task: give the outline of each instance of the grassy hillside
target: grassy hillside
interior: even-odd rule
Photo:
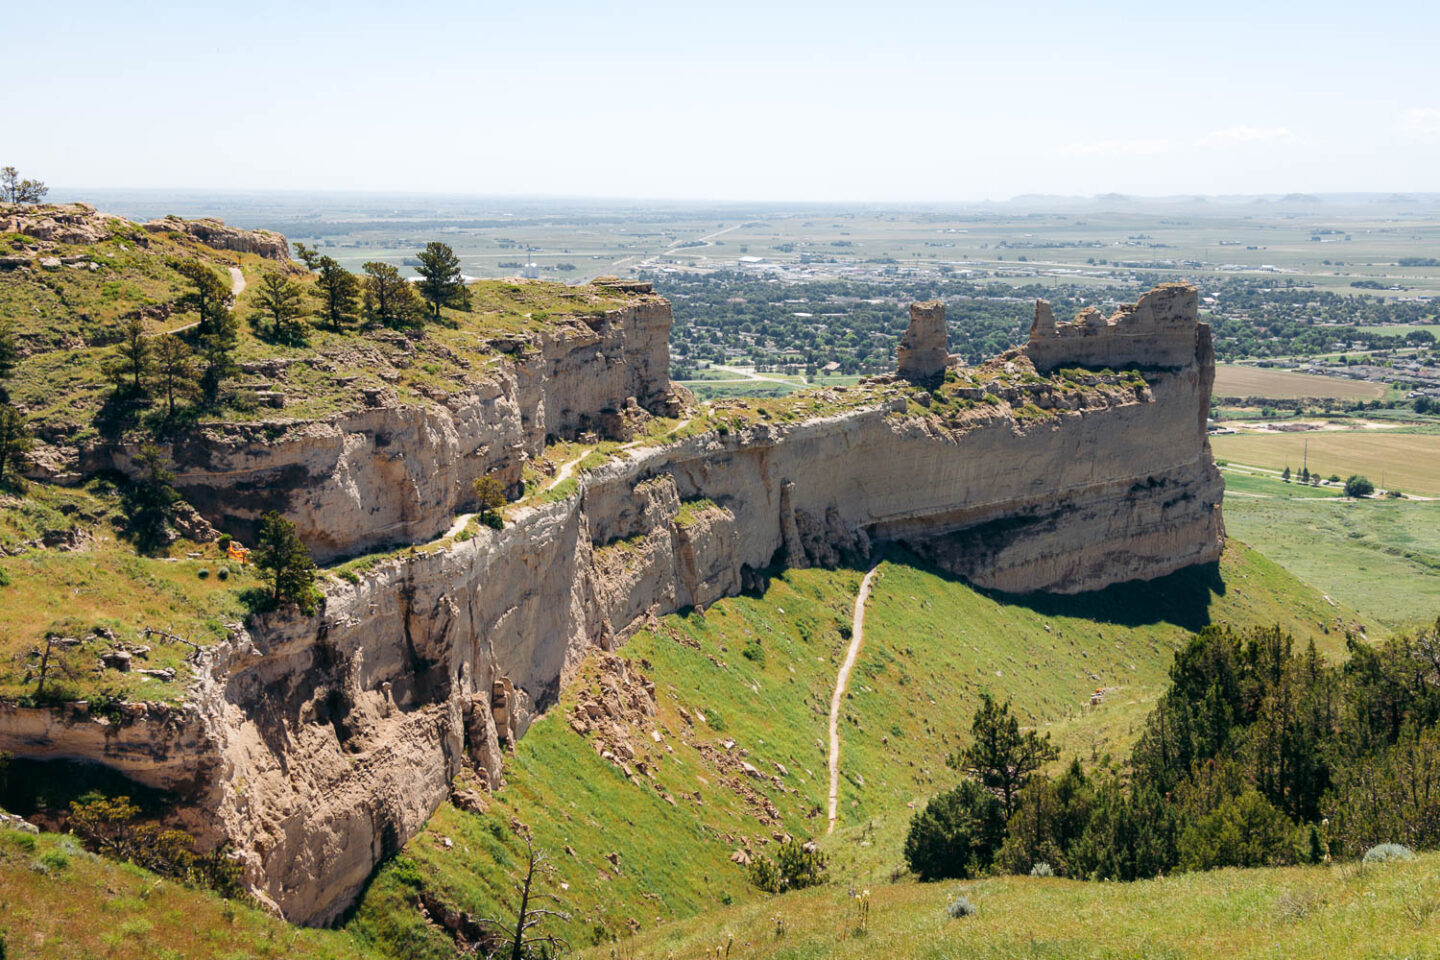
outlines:
[[[176,960],[288,958],[295,960],[363,960],[380,956],[345,933],[295,928],[259,910],[163,879],[131,865],[113,863],[83,851],[73,837],[50,834],[34,836],[0,828],[0,955],[15,960],[75,960],[104,957],[108,960]]]
[[[620,654],[656,685],[655,720],[628,724],[631,778],[569,725],[575,703],[599,690],[599,659],[507,757],[506,782],[479,814],[448,805],[378,874],[351,921],[352,932],[409,956],[443,956],[450,939],[410,907],[421,891],[460,912],[492,914],[516,867],[520,824],[554,857],[547,888],[562,898],[575,919],[556,926],[575,945],[604,942],[690,915],[758,897],[729,855],[742,847],[762,856],[778,836],[820,837],[838,883],[880,883],[897,863],[909,806],[951,783],[942,761],[964,731],[982,688],[1013,699],[1023,715],[1052,731],[1065,749],[1090,757],[1126,746],[1164,682],[1173,651],[1187,633],[1208,622],[1283,625],[1332,653],[1340,648],[1334,608],[1271,562],[1237,545],[1219,565],[1077,598],[1010,598],[986,594],[900,557],[881,565],[867,615],[866,640],[843,711],[840,829],[825,839],[825,721],[861,571],[792,570],[774,579],[763,596],[723,599],[705,613],[671,616],[633,637]],[[1101,703],[1089,706],[1096,688],[1105,689]]]
[[[226,637],[226,625],[246,615],[240,594],[259,585],[254,572],[228,560],[214,543],[203,545],[180,539],[152,556],[139,555],[126,537],[121,491],[108,480],[98,478],[74,489],[31,483],[23,496],[0,495],[0,699],[34,697],[47,636],[81,641],[77,646],[56,647],[47,670],[47,700],[89,699],[94,707],[113,699],[176,701],[183,695],[192,674],[185,658],[193,648],[156,635],[144,636],[147,626],[204,646]],[[98,657],[118,643],[149,650],[134,657],[130,672],[100,669]],[[141,670],[177,671],[169,682]]]
[[[966,883],[886,883],[870,887],[868,932],[859,930],[858,906],[843,886],[821,887],[730,908],[637,936],[614,955],[606,948],[590,950],[583,956],[686,960],[718,956],[804,960],[827,958],[990,958],[1051,957],[1072,960],[1131,957],[1166,958],[1388,958],[1432,956],[1440,929],[1440,855],[1428,854],[1411,863],[1394,863],[1363,869],[1356,865],[1212,871],[1126,884],[1097,883],[1049,878],[1005,877]],[[977,909],[972,916],[953,920],[946,911],[949,901],[963,894]]]
[[[95,220],[107,235],[92,243],[45,242],[23,234],[0,235],[0,254],[26,255],[35,266],[0,272],[0,317],[12,319],[24,357],[8,387],[13,399],[50,442],[84,444],[134,428],[159,429],[161,419],[154,408],[109,409],[110,383],[102,367],[115,356],[125,318],[143,316],[151,333],[183,329],[198,318],[179,303],[190,286],[175,266],[182,261],[200,261],[233,290],[237,271],[245,283],[234,304],[241,326],[236,359],[252,371],[231,384],[235,392],[221,407],[186,411],[179,423],[276,419],[275,411],[254,401],[253,390],[279,390],[285,394],[285,418],[319,417],[363,404],[363,387],[391,388],[401,400],[415,402],[465,388],[478,368],[503,356],[489,339],[536,331],[570,317],[589,316],[619,307],[634,298],[613,288],[524,281],[482,281],[471,285],[472,311],[443,311],[442,322],[427,324],[424,337],[410,337],[392,330],[333,329],[312,316],[305,346],[288,346],[265,339],[257,299],[265,273],[284,272],[308,286],[314,278],[296,265],[210,247],[181,230],[155,232],[121,220]],[[49,270],[38,265],[41,258],[57,258],[65,264]],[[307,297],[309,311],[319,306]]]

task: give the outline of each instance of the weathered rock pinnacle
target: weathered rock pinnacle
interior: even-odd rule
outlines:
[[[905,379],[917,382],[935,381],[942,376],[949,359],[944,305],[940,300],[910,304],[910,323],[898,349],[898,374]]]

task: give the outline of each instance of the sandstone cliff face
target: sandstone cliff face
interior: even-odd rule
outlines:
[[[248,230],[226,225],[222,220],[215,218],[205,218],[189,220],[172,215],[167,217],[146,222],[143,227],[150,232],[176,231],[189,234],[208,246],[217,249],[256,254],[265,258],[288,264],[290,260],[288,242],[284,236],[276,232],[267,230]]]
[[[930,382],[941,376],[949,360],[948,343],[944,304],[939,301],[911,304],[909,325],[898,347],[898,376],[917,382]]]
[[[1097,368],[1106,367],[1119,368],[1131,364],[1144,368],[1180,368],[1190,365],[1195,359],[1197,296],[1195,288],[1184,283],[1162,284],[1141,297],[1136,304],[1126,306],[1107,319],[1091,306],[1072,321],[1056,324],[1048,304],[1039,303],[1026,350],[1037,369],[1045,372],[1067,365]]]
[[[522,735],[535,710],[548,707],[591,645],[611,649],[650,617],[731,595],[771,563],[836,563],[844,554],[865,555],[875,539],[903,540],[981,585],[1009,591],[1082,591],[1219,558],[1221,482],[1204,435],[1213,362],[1207,329],[1194,323],[1193,301],[1177,291],[1133,310],[1164,337],[1128,336],[1133,319],[1083,335],[1038,335],[1045,363],[1155,367],[1140,385],[1050,398],[1048,416],[1017,418],[1006,404],[976,404],[958,424],[915,415],[902,395],[820,419],[700,435],[663,447],[633,449],[580,478],[578,493],[562,502],[509,511],[507,526],[446,548],[382,561],[353,584],[331,584],[322,613],[309,619],[263,619],[210,653],[191,705],[164,737],[138,726],[99,732],[82,716],[49,722],[0,720],[0,748],[128,762],[125,744],[161,744],[123,768],[142,781],[172,784],[187,793],[193,819],[233,841],[258,895],[298,922],[326,923],[352,900],[375,864],[419,829],[467,758],[497,781],[502,740]],[[293,460],[322,493],[296,500],[308,535],[385,520],[413,532],[443,529],[479,465],[543,442],[545,433],[579,429],[617,395],[663,400],[665,359],[655,341],[669,314],[641,312],[614,322],[637,336],[603,330],[520,361],[487,399],[468,398],[458,411],[388,412],[334,426],[322,458],[297,449]],[[247,450],[237,441],[215,464],[254,477],[250,456],[273,471],[281,449]],[[377,466],[374,432],[384,426],[399,457]],[[364,542],[362,531],[331,544]]]
[[[669,401],[668,362],[669,305],[659,297],[641,296],[631,306],[585,320],[560,324],[541,336],[504,343],[514,362],[495,365],[467,390],[424,405],[390,403],[311,422],[213,426],[171,449],[179,491],[218,528],[250,540],[264,510],[278,509],[292,520],[317,559],[325,561],[382,547],[419,542],[438,537],[473,500],[472,481],[488,474],[517,489],[524,457],[541,454],[548,437],[573,438],[582,431],[623,438],[619,416],[630,397],[647,410],[660,413]],[[86,467],[112,466],[133,474],[138,445],[118,450],[104,449]]]

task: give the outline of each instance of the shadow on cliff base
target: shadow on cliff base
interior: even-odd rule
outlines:
[[[904,548],[892,546],[886,555],[887,560],[921,569],[947,581],[963,584],[999,604],[1024,607],[1047,617],[1070,617],[1129,627],[1168,623],[1195,633],[1211,623],[1210,607],[1215,597],[1224,596],[1227,589],[1217,562],[1196,565],[1153,580],[1135,580],[1113,585],[1101,590],[1078,594],[1031,593],[1017,594],[981,588],[918,557]]]
[[[5,761],[0,757],[0,809],[29,819],[50,829],[58,829],[64,823],[71,803],[101,796],[109,797],[126,796],[148,817],[159,817],[177,802],[172,794],[145,786],[108,767],[93,762],[65,759],[41,760],[17,757]]]

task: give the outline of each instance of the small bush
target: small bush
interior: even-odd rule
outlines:
[[[217,539],[216,543],[218,548],[221,552],[227,552],[233,540],[232,536],[228,534],[223,534]]]
[[[1043,862],[1037,862],[1032,868],[1030,872],[1030,876],[1035,877],[1050,877],[1054,876],[1053,870],[1049,863]]]
[[[767,893],[779,893],[781,889],[781,882],[778,868],[774,862],[765,856],[752,861],[748,869],[748,879],[751,885]]]
[[[202,580],[208,579],[210,575],[210,570],[207,568],[200,568],[197,572],[197,577]]]
[[[763,857],[753,861],[749,869],[749,880],[755,887],[770,893],[777,893],[816,886],[824,882],[828,861],[824,854],[792,838],[777,849],[775,859]]]
[[[474,534],[468,529],[462,529],[454,538],[456,543],[463,543],[468,541],[473,538]]]
[[[35,835],[16,831],[9,834],[9,838],[18,846],[20,850],[26,853],[32,853],[36,850],[37,842]]]
[[[741,655],[762,667],[766,665],[766,653],[763,646],[758,639],[752,638],[746,643]]]
[[[499,530],[504,528],[504,521],[502,516],[498,513],[486,513],[479,517],[481,523],[494,529]]]
[[[63,870],[70,864],[69,856],[62,850],[57,849],[46,852],[39,858],[39,862],[49,869],[55,871]]]
[[[959,895],[950,901],[946,909],[947,915],[953,919],[960,919],[974,915],[977,911],[974,905],[965,895]]]
[[[221,581],[227,581],[230,575],[230,570],[226,567],[221,567],[216,572],[217,579]]]
[[[2,568],[0,568],[0,587],[9,586],[11,582],[8,573]]]
[[[1408,861],[1415,859],[1415,854],[1406,846],[1396,843],[1382,843],[1370,848],[1363,856],[1363,863],[1368,864]]]

